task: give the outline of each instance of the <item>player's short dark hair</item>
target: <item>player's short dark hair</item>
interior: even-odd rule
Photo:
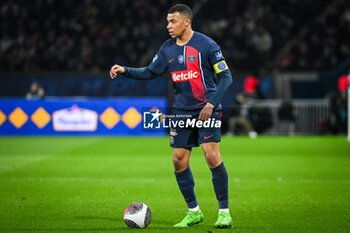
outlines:
[[[175,5],[169,9],[168,14],[172,14],[173,13],[178,12],[183,15],[184,15],[189,18],[192,23],[193,16],[191,8],[184,4],[177,4]]]

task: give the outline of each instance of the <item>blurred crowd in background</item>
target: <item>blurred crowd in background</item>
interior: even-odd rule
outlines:
[[[147,1],[139,0],[93,0],[75,1],[35,0],[31,1],[19,0],[2,0],[1,7],[0,63],[2,72],[22,71],[26,72],[49,71],[58,70],[62,71],[95,72],[106,71],[114,63],[138,67],[148,65],[160,46],[169,36],[166,29],[167,10],[178,1],[156,0]],[[193,10],[195,14],[193,28],[213,38],[221,47],[232,71],[248,71],[253,72],[278,70],[323,70],[335,67],[350,56],[350,1],[346,0],[288,0],[284,1],[264,0],[233,0],[215,1],[192,0],[186,2]]]

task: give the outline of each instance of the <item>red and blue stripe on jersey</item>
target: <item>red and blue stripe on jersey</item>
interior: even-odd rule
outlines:
[[[185,54],[184,59],[186,62],[186,69],[181,71],[175,71],[171,72],[171,76],[173,81],[175,86],[182,85],[186,88],[188,84],[190,85],[193,97],[196,102],[198,106],[203,106],[207,101],[205,87],[204,88],[205,83],[203,79],[199,59],[200,54],[196,49],[190,46],[185,46],[184,51],[185,49]],[[183,84],[178,84],[178,82],[187,82]]]

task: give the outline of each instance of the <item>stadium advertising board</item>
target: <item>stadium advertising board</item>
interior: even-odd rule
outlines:
[[[167,130],[161,130],[149,132],[143,130],[143,110],[150,109],[166,108],[167,103],[165,98],[119,98],[115,99],[109,98],[100,98],[96,99],[88,98],[49,98],[41,100],[30,101],[23,99],[0,99],[0,135],[152,135],[165,135]]]
[[[52,113],[53,129],[56,131],[75,131],[80,132],[85,131],[89,131],[93,132],[97,130],[98,115],[96,111],[91,110],[84,108],[80,108],[76,105],[74,105],[70,108],[67,108],[56,111]]]

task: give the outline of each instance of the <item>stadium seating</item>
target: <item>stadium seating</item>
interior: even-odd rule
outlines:
[[[1,30],[0,63],[2,72],[24,71],[28,72],[60,70],[61,71],[97,72],[105,71],[115,62],[131,66],[144,66],[148,64],[163,41],[168,38],[166,30],[166,10],[176,1],[94,1],[21,1],[3,0],[1,7]],[[253,71],[279,69],[290,70],[327,69],[337,65],[350,56],[350,49],[346,38],[350,38],[350,10],[348,1],[309,0],[305,1],[228,1],[193,1],[186,1],[194,9],[195,15],[193,25],[194,29],[203,32],[217,41],[221,46],[231,68],[236,71],[243,70]]]

